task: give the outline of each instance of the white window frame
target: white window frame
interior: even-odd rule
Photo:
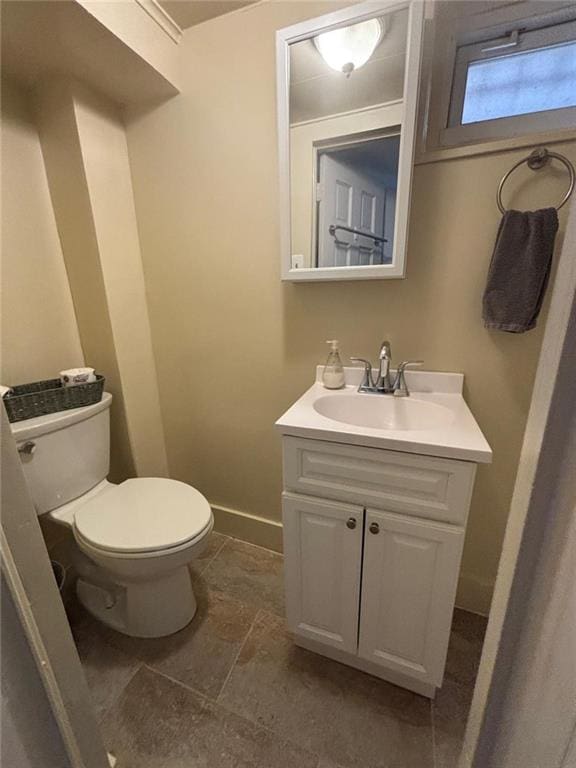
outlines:
[[[508,54],[525,52],[576,40],[576,21],[571,21],[519,33],[518,41],[514,44],[513,37],[521,24],[508,34],[479,42],[460,45],[456,51],[448,124],[445,135],[449,140],[454,135],[465,140],[484,138],[496,138],[506,135],[515,135],[520,128],[527,133],[531,133],[546,130],[552,126],[556,128],[568,128],[576,126],[576,107],[570,107],[529,113],[466,124],[461,124],[461,119],[464,103],[468,67],[471,62],[493,60]]]
[[[510,140],[547,134],[556,133],[562,138],[562,133],[573,133],[576,122],[576,107],[571,107],[500,118],[461,125],[460,120],[463,104],[468,62],[505,55],[506,48],[481,54],[482,48],[506,44],[514,30],[522,29],[518,43],[512,50],[519,52],[574,39],[565,24],[576,27],[576,7],[574,3],[556,2],[518,2],[513,5],[466,16],[456,20],[444,39],[436,40],[436,54],[442,57],[441,65],[433,76],[430,109],[428,113],[430,124],[426,127],[427,141],[426,151],[504,140]]]

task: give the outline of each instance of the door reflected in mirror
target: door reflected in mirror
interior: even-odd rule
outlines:
[[[279,140],[289,145],[279,153],[288,160],[281,172],[281,184],[285,184],[288,211],[282,214],[288,219],[283,246],[283,279],[358,279],[368,277],[403,277],[410,190],[420,46],[421,10],[416,3],[393,4],[393,10],[366,17],[360,5],[278,32],[279,78]],[[382,2],[383,9],[393,3]]]
[[[363,142],[350,143],[334,149],[319,150],[317,168],[318,188],[316,198],[316,235],[311,267],[332,267],[385,264],[392,263],[399,143],[399,134]]]

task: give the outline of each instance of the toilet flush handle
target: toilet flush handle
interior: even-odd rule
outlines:
[[[35,451],[36,447],[36,443],[33,441],[27,441],[22,444],[18,446],[18,453],[26,455],[32,455]]]

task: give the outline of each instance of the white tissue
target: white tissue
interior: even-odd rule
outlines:
[[[74,385],[92,382],[96,380],[94,368],[86,367],[78,368],[65,370],[60,372],[60,377],[64,386],[74,386]]]

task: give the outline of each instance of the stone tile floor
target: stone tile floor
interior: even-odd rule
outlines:
[[[283,618],[282,556],[213,532],[207,551],[193,564],[192,573],[199,609],[192,623],[173,637],[156,640],[131,639],[102,626],[76,605],[70,612],[71,624],[107,747],[117,756],[119,768],[456,768],[483,640],[485,619],[460,610],[455,611],[444,686],[434,702],[295,646],[287,635]]]

